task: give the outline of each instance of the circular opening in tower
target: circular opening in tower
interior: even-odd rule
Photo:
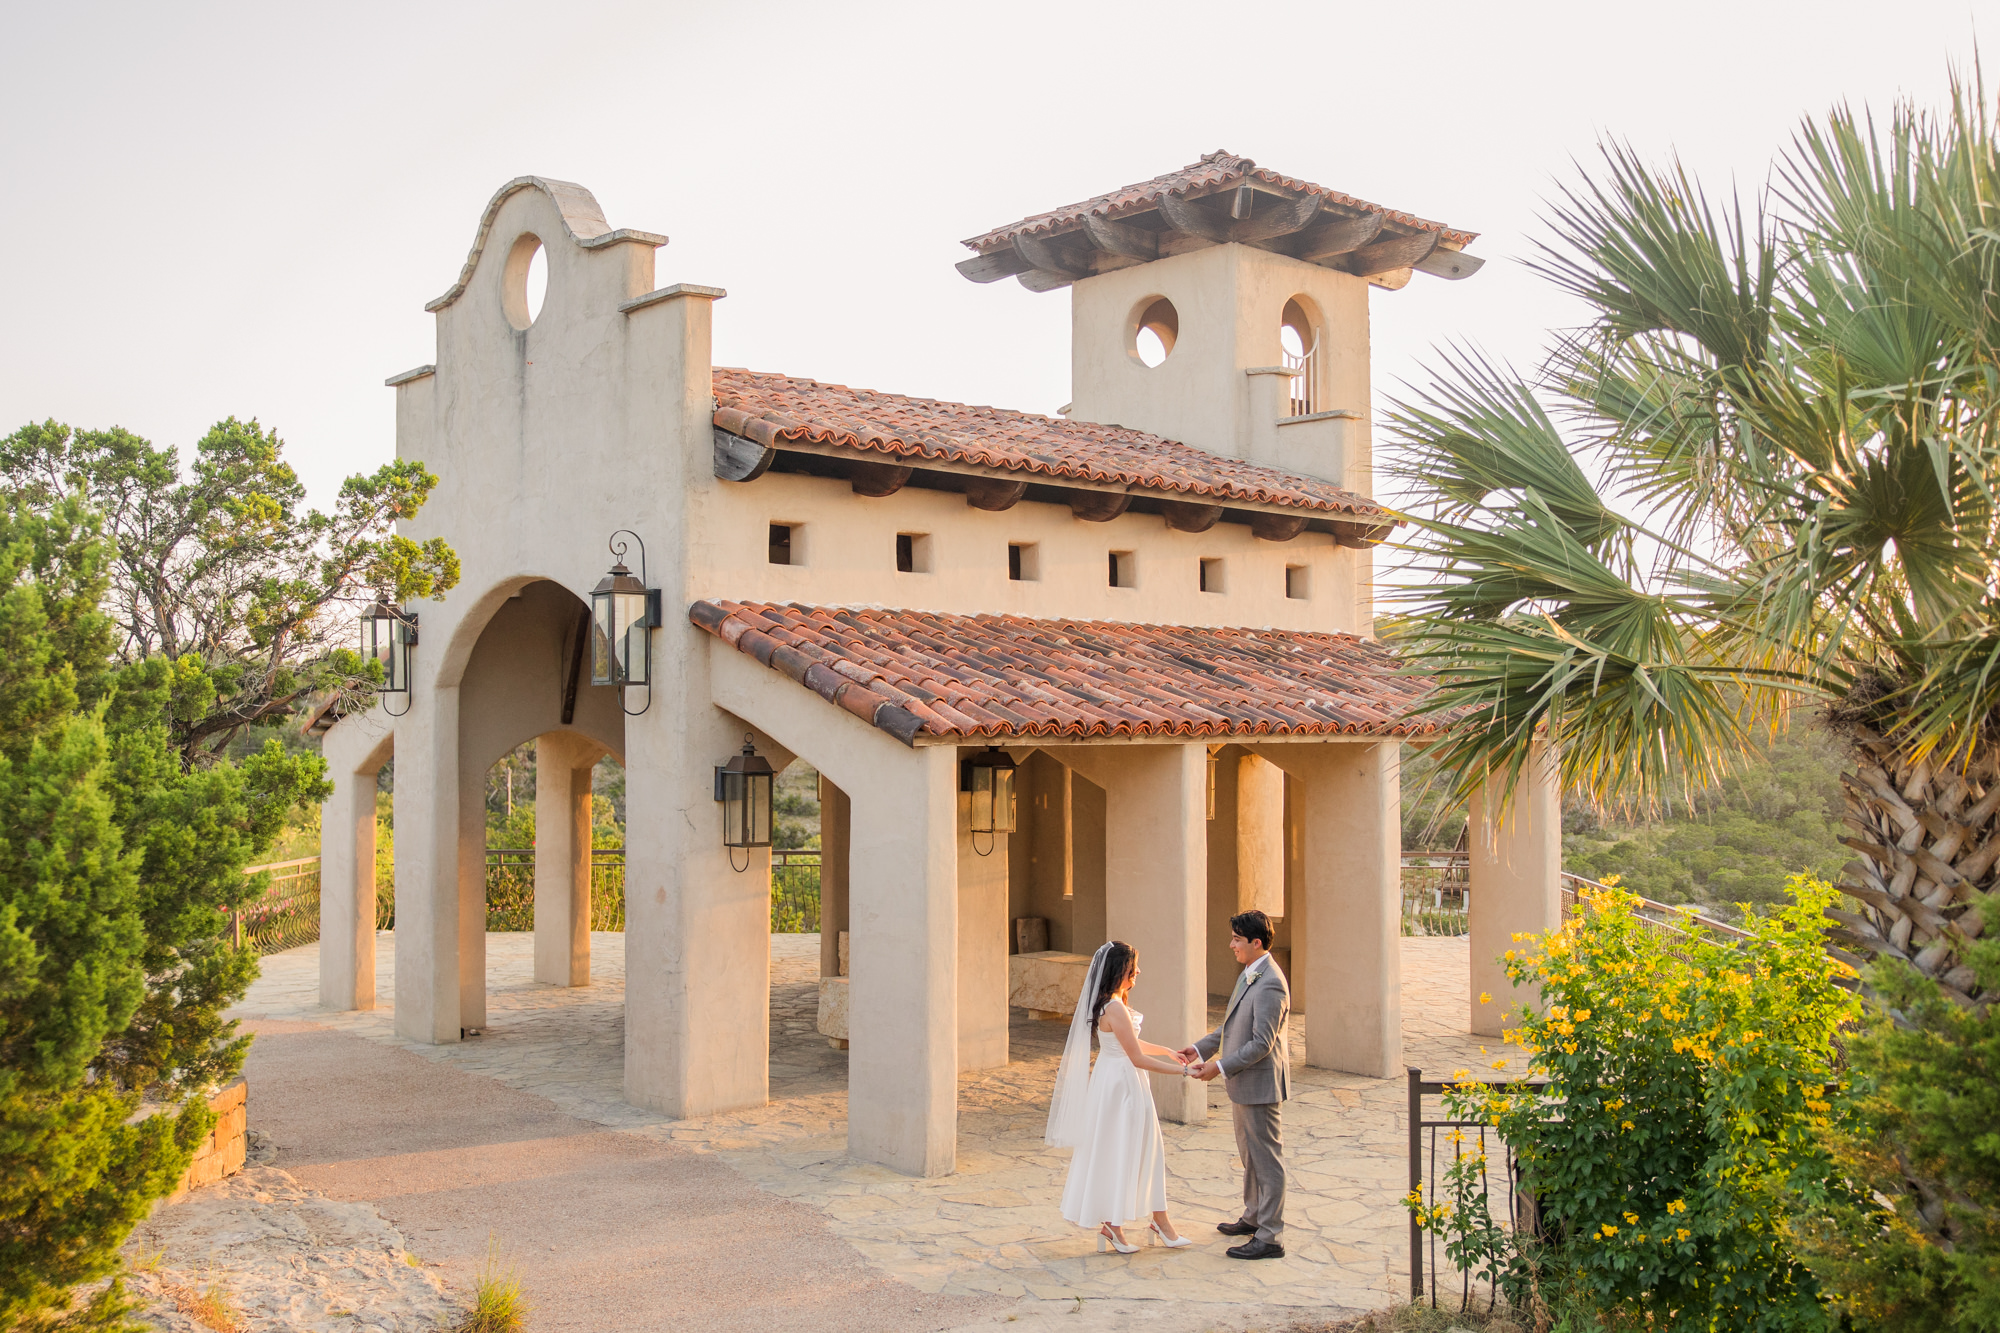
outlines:
[[[1178,313],[1172,302],[1164,297],[1153,297],[1143,301],[1136,307],[1129,352],[1148,368],[1159,366],[1171,354],[1178,337]]]
[[[540,239],[531,233],[523,233],[515,242],[508,255],[503,276],[503,308],[509,322],[516,330],[527,330],[538,317],[545,301],[548,280],[547,257]]]

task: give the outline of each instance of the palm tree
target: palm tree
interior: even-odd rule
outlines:
[[[1979,987],[1958,951],[1982,926],[1973,901],[2000,888],[2000,577],[1994,564],[2000,459],[2000,179],[1995,119],[1978,80],[1940,117],[1900,106],[1885,129],[1843,110],[1803,127],[1751,205],[1709,198],[1678,164],[1650,171],[1626,147],[1607,148],[1603,173],[1558,196],[1536,270],[1589,305],[1592,317],[1525,377],[1465,349],[1449,354],[1435,385],[1393,408],[1412,535],[1401,547],[1408,577],[1392,632],[1414,665],[1442,682],[1425,708],[1452,721],[1439,757],[1469,788],[1489,777],[1511,789],[1535,743],[1553,743],[1563,784],[1605,803],[1643,803],[1718,780],[1756,728],[1780,726],[1796,706],[1821,705],[1853,747],[1845,788],[1851,847],[1835,935],[1857,952],[1906,959],[1969,1003]]]

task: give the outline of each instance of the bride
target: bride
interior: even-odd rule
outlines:
[[[1123,1224],[1150,1211],[1149,1236],[1174,1249],[1192,1244],[1177,1234],[1167,1215],[1163,1142],[1146,1070],[1183,1076],[1189,1072],[1174,1051],[1139,1039],[1143,1016],[1128,1007],[1127,997],[1139,974],[1135,949],[1115,939],[1099,947],[1092,959],[1057,1076],[1045,1139],[1052,1146],[1074,1148],[1061,1208],[1062,1216],[1074,1225],[1099,1228],[1099,1253],[1109,1245],[1122,1253],[1137,1252],[1124,1238]],[[1094,1070],[1090,1068],[1091,1032],[1096,1031],[1101,1049]]]

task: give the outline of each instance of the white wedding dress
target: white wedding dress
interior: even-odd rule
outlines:
[[[1100,1050],[1089,1076],[1081,1129],[1070,1166],[1061,1207],[1062,1217],[1077,1226],[1096,1229],[1107,1222],[1119,1226],[1167,1208],[1163,1141],[1147,1074],[1132,1064],[1115,1034],[1098,1027]],[[1128,1009],[1136,1038],[1142,1026],[1144,1016]]]

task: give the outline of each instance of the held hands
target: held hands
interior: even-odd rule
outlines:
[[[1212,1081],[1222,1073],[1219,1061],[1204,1061],[1196,1047],[1191,1045],[1175,1052],[1176,1058],[1188,1067],[1188,1075],[1205,1082]]]

